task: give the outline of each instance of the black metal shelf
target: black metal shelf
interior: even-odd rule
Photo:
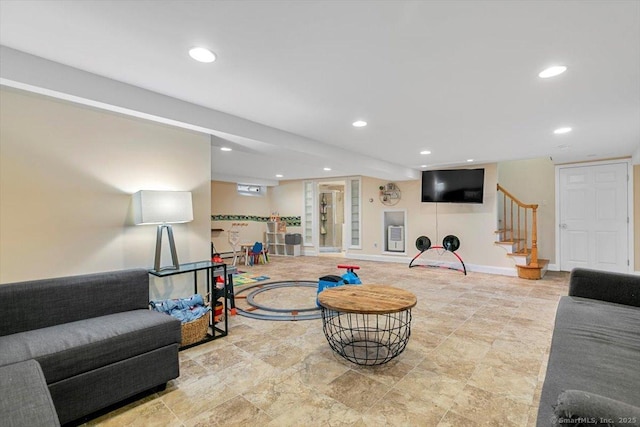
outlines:
[[[182,350],[189,348],[220,338],[227,336],[228,332],[228,315],[235,310],[235,304],[233,288],[233,273],[237,272],[236,266],[229,266],[225,263],[218,263],[210,261],[199,261],[190,263],[180,264],[178,269],[149,270],[149,274],[162,278],[180,274],[190,273],[194,272],[194,293],[198,293],[198,281],[197,272],[206,270],[206,289],[207,295],[211,295],[209,300],[212,304],[212,309],[209,313],[209,331],[204,339],[195,343],[179,348]],[[225,299],[224,304],[224,329],[215,325],[215,302],[221,297]],[[222,289],[216,286],[216,278],[222,276],[224,280]]]

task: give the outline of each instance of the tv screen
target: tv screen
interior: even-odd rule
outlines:
[[[451,169],[449,170],[431,170],[422,172],[422,183],[421,202],[427,202],[458,203],[483,203],[484,169]]]

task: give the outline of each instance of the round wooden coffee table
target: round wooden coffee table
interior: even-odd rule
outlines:
[[[404,351],[410,337],[411,309],[417,302],[416,296],[410,292],[392,286],[367,284],[368,285],[346,285],[326,289],[319,294],[318,299],[322,309],[323,329],[326,338],[333,350],[342,357],[358,365],[377,365],[386,363]]]

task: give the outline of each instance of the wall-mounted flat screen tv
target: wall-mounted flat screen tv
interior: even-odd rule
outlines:
[[[446,170],[430,170],[422,172],[422,181],[421,202],[427,202],[454,203],[475,203],[479,204],[483,203],[484,173],[484,169],[450,169]]]

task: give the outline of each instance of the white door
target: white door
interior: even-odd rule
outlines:
[[[615,272],[627,272],[629,268],[628,225],[628,163],[611,163],[598,165],[563,167],[559,168],[559,200],[560,270],[569,271],[576,267],[582,267]]]

